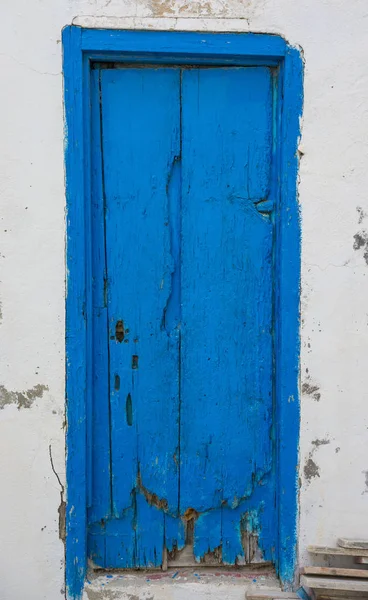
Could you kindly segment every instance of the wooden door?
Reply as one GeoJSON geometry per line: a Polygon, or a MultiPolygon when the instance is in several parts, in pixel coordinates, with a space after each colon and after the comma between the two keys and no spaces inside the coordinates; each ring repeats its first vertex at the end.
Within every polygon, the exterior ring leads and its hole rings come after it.
{"type": "Polygon", "coordinates": [[[251,561],[274,560],[277,531],[275,476],[273,344],[274,318],[274,204],[275,200],[272,72],[267,67],[165,67],[157,66],[110,68],[101,66],[92,71],[92,151],[93,345],[92,349],[93,399],[90,441],[89,555],[96,565],[107,568],[156,567],[193,560],[206,564],[244,564],[251,561]]]}

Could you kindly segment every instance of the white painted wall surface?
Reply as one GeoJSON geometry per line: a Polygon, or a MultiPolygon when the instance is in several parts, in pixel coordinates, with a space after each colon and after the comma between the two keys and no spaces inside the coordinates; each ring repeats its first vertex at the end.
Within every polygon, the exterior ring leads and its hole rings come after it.
{"type": "Polygon", "coordinates": [[[0,330],[0,418],[0,600],[57,600],[63,596],[63,545],[58,536],[59,481],[51,468],[49,446],[58,475],[64,483],[64,265],[65,209],[63,151],[63,120],[60,36],[62,27],[73,22],[90,26],[190,30],[273,32],[302,47],[305,59],[305,94],[300,183],[303,240],[302,257],[302,333],[301,382],[303,386],[300,461],[301,490],[300,527],[300,557],[305,562],[307,543],[334,544],[338,535],[368,537],[368,232],[368,78],[367,55],[368,0],[202,0],[10,0],[3,0],[0,23],[0,266],[0,296],[2,311],[0,330]],[[304,469],[309,460],[310,476],[305,478],[304,469]]]}

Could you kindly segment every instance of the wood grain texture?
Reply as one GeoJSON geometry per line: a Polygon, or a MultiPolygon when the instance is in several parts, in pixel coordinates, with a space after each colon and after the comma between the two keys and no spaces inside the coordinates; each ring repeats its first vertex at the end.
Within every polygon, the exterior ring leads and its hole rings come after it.
{"type": "Polygon", "coordinates": [[[307,566],[300,569],[300,574],[311,575],[321,575],[335,577],[339,576],[343,577],[364,578],[368,579],[368,569],[357,569],[337,567],[327,567],[311,566],[307,566]]]}
{"type": "Polygon", "coordinates": [[[106,296],[106,260],[104,248],[105,231],[104,222],[103,186],[101,142],[100,93],[99,71],[92,71],[91,76],[91,177],[92,199],[92,257],[93,267],[92,290],[92,334],[93,338],[92,367],[93,374],[91,428],[92,437],[90,449],[92,467],[91,476],[92,501],[88,513],[89,522],[93,522],[108,518],[111,513],[110,461],[110,447],[109,438],[106,434],[110,427],[109,408],[108,353],[108,337],[107,333],[108,319],[106,296]]]}
{"type": "MultiPolygon", "coordinates": [[[[67,597],[74,600],[81,597],[86,567],[86,507],[93,511],[93,458],[86,444],[94,444],[94,426],[90,421],[94,403],[92,387],[94,383],[90,367],[93,348],[91,336],[92,310],[91,281],[91,244],[90,175],[90,66],[93,59],[149,63],[207,65],[278,66],[274,97],[279,107],[273,117],[274,137],[278,142],[273,149],[273,179],[280,184],[280,203],[276,218],[279,222],[276,261],[278,276],[276,295],[276,309],[281,319],[276,329],[275,341],[278,351],[276,384],[278,453],[278,510],[280,517],[276,550],[278,557],[276,565],[283,582],[292,583],[296,556],[296,476],[299,404],[297,382],[299,346],[298,318],[300,256],[300,232],[296,186],[298,163],[296,151],[302,103],[302,84],[303,68],[300,53],[289,47],[281,37],[274,35],[143,32],[90,31],[68,26],[63,32],[65,112],[66,116],[66,181],[68,242],[67,267],[67,464],[68,504],[67,508],[66,569],[67,597]]],[[[129,564],[136,554],[136,519],[99,521],[100,533],[90,524],[90,536],[103,536],[93,544],[109,566],[114,559],[121,566],[129,564]]],[[[165,512],[165,540],[174,547],[185,544],[183,522],[165,512]]],[[[251,530],[257,524],[257,511],[249,510],[247,519],[251,530]]],[[[133,428],[133,403],[126,402],[125,413],[133,428]]],[[[267,536],[268,525],[263,522],[260,537],[267,536]]],[[[271,507],[274,499],[262,497],[271,507]]],[[[234,513],[229,513],[230,522],[234,520],[234,513]]],[[[248,553],[254,545],[250,541],[248,553]]],[[[132,506],[136,500],[132,493],[132,506]]]]}
{"type": "Polygon", "coordinates": [[[307,549],[309,553],[314,554],[322,554],[336,556],[352,556],[357,557],[359,556],[364,557],[368,557],[368,550],[357,550],[349,548],[335,547],[330,547],[316,546],[310,545],[307,549]]]}
{"type": "Polygon", "coordinates": [[[134,518],[136,522],[136,547],[134,552],[136,564],[142,566],[161,564],[164,526],[164,509],[174,516],[178,512],[178,462],[176,458],[178,442],[178,335],[174,316],[169,315],[174,273],[176,267],[172,237],[172,217],[170,203],[178,190],[172,189],[173,166],[179,153],[179,70],[128,69],[119,71],[101,71],[101,79],[106,235],[107,303],[109,318],[110,392],[113,514],[117,518],[134,518]],[[125,333],[123,341],[115,339],[117,321],[123,322],[125,333]],[[120,377],[119,390],[115,386],[116,374],[120,377]]]}
{"type": "Polygon", "coordinates": [[[183,70],[182,111],[183,140],[182,259],[181,431],[180,448],[180,514],[191,508],[201,514],[195,537],[195,553],[199,558],[206,550],[222,544],[223,562],[233,563],[244,554],[240,540],[242,516],[250,507],[236,511],[263,481],[265,490],[272,488],[273,455],[271,434],[273,405],[272,390],[272,283],[273,224],[269,214],[259,214],[258,203],[269,200],[272,135],[272,104],[270,71],[266,69],[230,69],[183,70]],[[202,538],[202,514],[215,509],[210,521],[217,520],[208,529],[209,534],[202,538]]]}
{"type": "Polygon", "coordinates": [[[129,69],[95,71],[94,80],[99,76],[100,124],[95,126],[103,144],[95,143],[94,154],[101,152],[102,177],[96,167],[95,194],[104,196],[104,209],[95,217],[96,263],[95,282],[98,319],[95,323],[95,391],[94,428],[96,465],[93,489],[97,500],[91,511],[91,523],[105,517],[110,497],[112,518],[130,523],[134,533],[130,551],[117,552],[115,564],[111,545],[121,544],[126,533],[90,532],[93,559],[102,566],[160,566],[163,546],[179,551],[189,539],[182,524],[194,527],[193,552],[198,561],[215,551],[219,561],[230,565],[263,558],[249,549],[258,540],[265,560],[272,560],[275,541],[275,502],[273,426],[273,232],[271,182],[272,142],[272,85],[270,69],[129,69]],[[100,372],[109,356],[109,388],[101,389],[100,372]],[[111,494],[106,482],[106,461],[111,460],[111,494]],[[99,535],[106,538],[105,554],[97,556],[102,544],[95,541],[99,535]],[[108,351],[101,326],[108,319],[108,351]],[[101,216],[105,219],[104,244],[101,239],[101,216]],[[105,432],[109,417],[111,432],[110,445],[105,432]],[[110,415],[104,399],[110,393],[110,415]]]}
{"type": "Polygon", "coordinates": [[[365,598],[368,593],[368,581],[362,581],[349,579],[339,578],[322,577],[302,575],[301,580],[301,585],[316,590],[324,590],[352,592],[360,592],[365,594],[365,598]]]}

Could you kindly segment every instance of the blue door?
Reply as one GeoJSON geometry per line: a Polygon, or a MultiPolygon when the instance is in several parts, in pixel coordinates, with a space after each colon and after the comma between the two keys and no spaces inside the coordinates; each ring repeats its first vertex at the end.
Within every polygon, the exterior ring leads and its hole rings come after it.
{"type": "Polygon", "coordinates": [[[88,554],[96,565],[107,568],[141,568],[190,563],[239,565],[275,559],[277,532],[275,473],[273,345],[274,311],[274,206],[278,184],[274,181],[273,70],[263,67],[182,67],[97,65],[92,72],[92,232],[93,330],[91,354],[93,363],[93,403],[89,439],[90,478],[88,554]]]}

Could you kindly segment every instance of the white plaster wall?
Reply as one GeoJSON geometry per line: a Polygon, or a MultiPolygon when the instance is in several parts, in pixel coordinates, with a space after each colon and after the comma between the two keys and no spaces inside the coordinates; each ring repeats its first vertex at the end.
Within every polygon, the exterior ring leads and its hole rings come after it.
{"type": "Polygon", "coordinates": [[[303,562],[307,543],[332,544],[338,535],[368,537],[368,263],[368,240],[368,150],[368,75],[367,58],[368,5],[366,0],[209,0],[2,0],[0,24],[0,268],[0,295],[2,314],[0,328],[0,396],[5,407],[0,410],[0,600],[58,600],[63,594],[63,545],[58,536],[58,511],[61,489],[50,462],[50,445],[55,470],[63,483],[65,474],[64,457],[64,219],[63,120],[60,31],[63,26],[72,22],[92,26],[274,32],[284,35],[290,43],[303,47],[305,60],[305,92],[300,191],[303,237],[302,292],[302,346],[301,377],[305,392],[302,397],[300,554],[303,562]],[[354,250],[354,234],[360,233],[361,248],[354,250]],[[304,465],[310,466],[309,477],[304,477],[304,465]]]}

